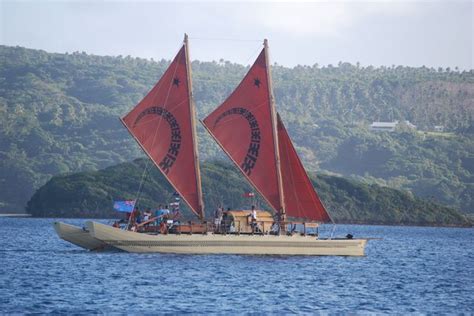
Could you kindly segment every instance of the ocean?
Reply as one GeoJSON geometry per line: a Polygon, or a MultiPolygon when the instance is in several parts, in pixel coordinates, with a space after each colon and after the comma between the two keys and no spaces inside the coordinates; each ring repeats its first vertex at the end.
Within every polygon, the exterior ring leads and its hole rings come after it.
{"type": "MultiPolygon", "coordinates": [[[[91,314],[104,313],[145,314],[170,313],[213,314],[261,314],[364,313],[474,313],[474,229],[459,228],[398,227],[382,226],[337,225],[336,235],[343,236],[350,233],[357,237],[377,237],[383,239],[369,241],[366,250],[366,257],[309,257],[214,255],[134,254],[120,252],[88,252],[59,239],[51,224],[57,219],[15,218],[0,218],[0,313],[17,313],[91,314]]],[[[85,220],[67,219],[67,223],[81,225],[85,220]]],[[[329,227],[322,227],[322,234],[329,234],[329,227]]]]}

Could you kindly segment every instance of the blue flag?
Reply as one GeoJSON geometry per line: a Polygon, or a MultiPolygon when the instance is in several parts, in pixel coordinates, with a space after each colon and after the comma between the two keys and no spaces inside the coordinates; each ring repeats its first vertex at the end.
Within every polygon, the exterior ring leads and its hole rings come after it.
{"type": "Polygon", "coordinates": [[[115,201],[113,206],[116,211],[123,212],[132,212],[134,208],[135,204],[135,201],[133,200],[129,200],[125,201],[115,201]]]}

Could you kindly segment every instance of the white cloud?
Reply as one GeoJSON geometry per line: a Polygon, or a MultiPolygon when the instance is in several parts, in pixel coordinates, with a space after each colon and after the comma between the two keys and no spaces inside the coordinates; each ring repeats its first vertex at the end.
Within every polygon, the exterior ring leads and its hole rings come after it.
{"type": "Polygon", "coordinates": [[[363,1],[343,1],[327,2],[323,1],[309,2],[270,2],[260,3],[248,19],[255,21],[271,31],[282,32],[295,36],[315,35],[327,37],[334,36],[338,36],[342,34],[355,24],[363,21],[371,16],[382,15],[407,15],[415,12],[420,9],[419,3],[413,2],[396,2],[387,0],[385,1],[373,1],[369,2],[363,1]]]}

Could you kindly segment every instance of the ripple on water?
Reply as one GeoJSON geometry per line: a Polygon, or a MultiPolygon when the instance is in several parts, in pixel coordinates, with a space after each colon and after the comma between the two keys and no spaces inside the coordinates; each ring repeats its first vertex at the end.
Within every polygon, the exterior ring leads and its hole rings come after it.
{"type": "MultiPolygon", "coordinates": [[[[108,313],[258,313],[342,313],[350,311],[391,313],[422,312],[434,313],[473,312],[474,256],[474,229],[365,226],[337,226],[342,235],[349,232],[357,236],[384,237],[382,241],[370,241],[367,250],[367,258],[324,257],[288,257],[221,255],[186,255],[107,253],[89,253],[58,239],[51,224],[54,220],[42,219],[2,219],[0,221],[0,311],[7,313],[29,312],[34,313],[63,313],[85,314],[108,313]]],[[[83,221],[69,219],[70,223],[80,225],[83,221]]]]}

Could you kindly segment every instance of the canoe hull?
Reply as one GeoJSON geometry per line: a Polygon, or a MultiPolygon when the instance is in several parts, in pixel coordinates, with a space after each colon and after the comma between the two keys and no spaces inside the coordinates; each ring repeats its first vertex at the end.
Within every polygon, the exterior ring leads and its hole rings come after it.
{"type": "Polygon", "coordinates": [[[91,236],[88,231],[76,226],[75,226],[60,222],[54,222],[53,226],[56,232],[60,238],[82,248],[89,250],[103,250],[111,248],[110,246],[103,242],[91,236]]]}
{"type": "Polygon", "coordinates": [[[145,253],[154,253],[207,254],[234,254],[257,255],[297,255],[346,256],[364,256],[367,239],[338,239],[326,240],[308,236],[295,235],[291,236],[259,235],[213,234],[149,235],[122,230],[94,222],[85,222],[91,236],[111,246],[128,252],[145,253]]]}

